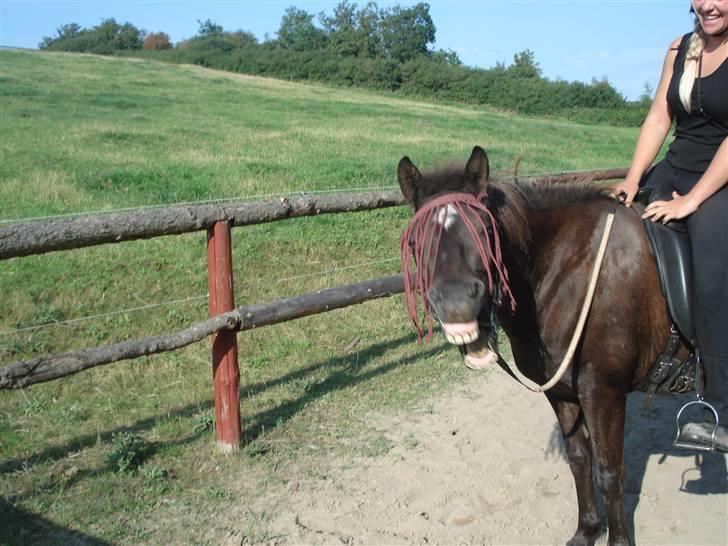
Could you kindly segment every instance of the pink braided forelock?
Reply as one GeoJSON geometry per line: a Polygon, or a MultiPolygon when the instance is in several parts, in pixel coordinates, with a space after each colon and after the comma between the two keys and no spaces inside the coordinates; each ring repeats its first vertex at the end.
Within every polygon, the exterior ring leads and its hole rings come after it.
{"type": "Polygon", "coordinates": [[[418,339],[422,340],[423,330],[420,324],[418,309],[418,295],[422,302],[424,315],[427,321],[427,339],[431,339],[433,328],[432,310],[426,294],[432,285],[435,267],[429,267],[430,259],[438,254],[444,223],[433,221],[442,209],[452,206],[462,220],[476,247],[486,271],[489,294],[493,294],[495,290],[495,283],[489,263],[495,268],[498,274],[500,290],[504,298],[509,300],[512,312],[516,310],[516,303],[509,285],[508,273],[502,259],[501,242],[498,226],[493,215],[483,202],[486,196],[482,193],[476,197],[468,193],[449,193],[426,202],[415,214],[400,239],[406,305],[408,314],[418,333],[418,339]],[[484,214],[491,223],[493,235],[492,240],[485,222],[480,213],[484,214]],[[471,210],[476,221],[475,225],[466,212],[471,210]],[[479,237],[478,226],[483,234],[484,240],[479,237]],[[417,267],[411,272],[413,258],[417,267]]]}

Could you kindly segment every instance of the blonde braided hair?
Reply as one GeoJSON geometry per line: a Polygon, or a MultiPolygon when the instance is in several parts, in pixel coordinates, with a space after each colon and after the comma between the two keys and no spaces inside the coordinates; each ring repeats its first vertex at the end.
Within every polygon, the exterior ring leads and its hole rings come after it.
{"type": "Polygon", "coordinates": [[[696,16],[695,21],[695,29],[689,40],[688,47],[685,58],[683,73],[679,82],[679,97],[682,104],[687,112],[691,114],[691,95],[697,73],[698,63],[706,44],[707,38],[696,16]]]}

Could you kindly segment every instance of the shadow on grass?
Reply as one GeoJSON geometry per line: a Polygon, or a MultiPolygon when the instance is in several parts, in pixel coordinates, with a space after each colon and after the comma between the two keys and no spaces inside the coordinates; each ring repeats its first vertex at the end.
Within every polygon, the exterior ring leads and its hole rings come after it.
{"type": "Polygon", "coordinates": [[[113,544],[100,539],[74,530],[59,526],[47,519],[12,505],[0,498],[0,534],[3,544],[10,546],[20,545],[25,546],[39,544],[72,544],[82,546],[109,546],[113,544]]]}
{"type": "MultiPolygon", "coordinates": [[[[383,355],[388,349],[387,344],[382,344],[359,353],[358,362],[345,366],[339,370],[332,372],[326,379],[307,390],[305,394],[295,399],[288,401],[268,410],[246,419],[247,425],[244,430],[243,444],[248,444],[256,440],[265,430],[266,426],[270,428],[288,420],[294,416],[313,401],[331,392],[353,386],[370,380],[396,369],[419,360],[433,356],[442,350],[442,346],[435,346],[425,351],[419,351],[415,354],[404,358],[398,359],[363,373],[356,373],[355,368],[365,365],[370,359],[383,355]]],[[[401,344],[401,338],[396,344],[401,344]]],[[[340,358],[330,360],[342,360],[340,358]]]]}
{"type": "MultiPolygon", "coordinates": [[[[264,427],[283,422],[289,419],[314,400],[330,392],[367,381],[413,361],[428,357],[440,350],[439,346],[405,359],[395,361],[364,373],[356,373],[356,368],[362,367],[391,350],[413,341],[412,334],[373,345],[359,352],[355,363],[347,363],[352,360],[351,355],[340,355],[289,373],[275,379],[245,386],[241,389],[243,396],[252,396],[279,385],[302,378],[319,370],[334,367],[342,367],[300,397],[257,415],[245,416],[247,428],[244,432],[244,442],[250,442],[258,438],[264,427]]],[[[131,426],[119,427],[100,433],[93,432],[72,439],[60,445],[51,446],[27,458],[16,458],[0,463],[0,474],[27,470],[36,465],[63,459],[71,454],[95,445],[100,441],[106,443],[112,441],[114,435],[125,432],[142,432],[152,428],[162,419],[167,420],[171,418],[186,417],[190,418],[214,407],[214,402],[210,400],[202,403],[189,404],[181,408],[139,420],[131,426]]],[[[178,440],[154,443],[155,452],[174,446],[180,446],[194,442],[205,434],[209,434],[209,429],[202,428],[178,440]]],[[[109,466],[102,471],[112,471],[109,466]]]]}
{"type": "Polygon", "coordinates": [[[213,401],[191,404],[182,408],[140,420],[130,426],[118,427],[108,431],[98,433],[90,433],[72,439],[61,445],[51,446],[27,458],[16,458],[0,463],[0,474],[9,473],[30,469],[36,465],[63,459],[72,454],[95,445],[100,442],[111,442],[115,434],[126,432],[138,432],[150,429],[162,419],[182,417],[191,417],[214,406],[213,401]]]}

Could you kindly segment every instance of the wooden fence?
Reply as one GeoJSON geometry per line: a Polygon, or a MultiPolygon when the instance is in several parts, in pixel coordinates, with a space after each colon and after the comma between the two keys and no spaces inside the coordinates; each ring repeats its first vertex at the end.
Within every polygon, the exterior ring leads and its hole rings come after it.
{"type": "MultiPolygon", "coordinates": [[[[266,304],[235,308],[232,277],[231,227],[270,222],[290,218],[329,213],[360,211],[402,205],[404,200],[398,190],[286,198],[266,202],[170,207],[131,212],[79,216],[75,218],[0,226],[0,260],[68,249],[205,230],[208,238],[208,274],[210,319],[175,333],[113,344],[106,347],[87,349],[12,363],[0,368],[0,388],[19,388],[69,375],[92,367],[178,349],[212,335],[213,376],[215,393],[216,441],[222,451],[238,450],[242,433],[241,429],[236,332],[269,325],[402,293],[404,279],[399,275],[322,290],[266,304]]],[[[537,178],[534,182],[557,183],[580,179],[609,180],[626,176],[627,169],[608,170],[555,174],[537,178]]]]}

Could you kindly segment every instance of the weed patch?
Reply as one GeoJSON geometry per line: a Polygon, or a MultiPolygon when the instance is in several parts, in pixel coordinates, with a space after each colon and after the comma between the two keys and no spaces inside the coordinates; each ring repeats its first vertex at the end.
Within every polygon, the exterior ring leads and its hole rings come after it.
{"type": "Polygon", "coordinates": [[[132,432],[121,432],[113,435],[112,446],[106,460],[108,464],[114,471],[122,473],[131,473],[137,470],[140,466],[153,452],[153,448],[140,434],[132,432]]]}

